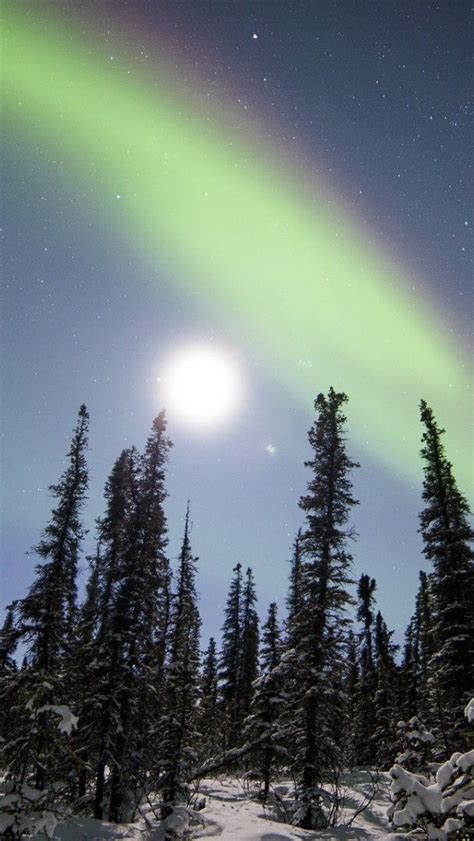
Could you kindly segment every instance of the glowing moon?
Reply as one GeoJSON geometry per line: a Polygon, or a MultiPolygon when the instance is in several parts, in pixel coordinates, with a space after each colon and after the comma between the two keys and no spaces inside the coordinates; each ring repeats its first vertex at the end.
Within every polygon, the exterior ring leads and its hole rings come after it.
{"type": "Polygon", "coordinates": [[[169,417],[199,428],[208,428],[223,424],[236,414],[241,402],[243,389],[241,373],[234,359],[225,351],[213,346],[193,345],[179,349],[167,362],[160,380],[164,407],[169,417]]]}

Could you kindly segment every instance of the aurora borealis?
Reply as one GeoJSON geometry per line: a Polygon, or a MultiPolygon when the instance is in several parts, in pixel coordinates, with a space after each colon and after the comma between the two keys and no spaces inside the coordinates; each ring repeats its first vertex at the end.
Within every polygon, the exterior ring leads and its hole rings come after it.
{"type": "MultiPolygon", "coordinates": [[[[83,7],[89,27],[86,31],[49,3],[25,8],[12,4],[6,6],[4,76],[7,139],[13,147],[19,137],[23,160],[51,159],[62,161],[58,185],[61,195],[79,188],[88,196],[83,208],[93,229],[99,225],[104,249],[113,251],[115,241],[144,271],[132,273],[127,295],[146,298],[147,306],[159,309],[167,295],[166,312],[191,312],[233,344],[237,335],[244,354],[258,367],[258,378],[278,392],[278,413],[295,412],[307,421],[314,395],[332,384],[348,392],[351,436],[357,457],[383,481],[411,492],[420,482],[418,404],[421,395],[428,400],[448,431],[447,444],[461,485],[468,491],[472,468],[471,421],[471,379],[462,327],[456,332],[457,304],[415,270],[400,244],[374,220],[368,225],[349,203],[338,183],[304,156],[298,164],[278,138],[277,126],[269,142],[258,114],[237,134],[227,92],[217,96],[203,119],[197,77],[187,90],[175,69],[168,45],[155,34],[155,52],[145,70],[137,59],[137,31],[127,41],[127,20],[111,17],[118,34],[113,54],[105,54],[91,4],[83,7]],[[165,265],[167,280],[165,287],[158,280],[165,265]]],[[[287,457],[300,465],[305,456],[304,439],[296,453],[293,439],[287,457]]],[[[137,13],[144,29],[154,13],[146,2],[137,13]]],[[[237,4],[234,14],[252,17],[253,4],[237,4]]],[[[184,330],[177,315],[171,315],[174,333],[184,330]]],[[[241,547],[229,546],[228,568],[241,547]]],[[[274,4],[267,2],[259,12],[271,17],[274,4]]],[[[52,207],[47,225],[54,225],[59,210],[52,207]]],[[[90,395],[77,393],[76,403],[92,401],[90,395]]],[[[92,281],[101,286],[108,283],[105,275],[92,281]]],[[[248,39],[258,24],[249,20],[248,39]]],[[[262,451],[276,442],[262,439],[262,451]]],[[[294,492],[294,522],[299,485],[294,492]]],[[[279,454],[286,445],[276,440],[279,454]]]]}

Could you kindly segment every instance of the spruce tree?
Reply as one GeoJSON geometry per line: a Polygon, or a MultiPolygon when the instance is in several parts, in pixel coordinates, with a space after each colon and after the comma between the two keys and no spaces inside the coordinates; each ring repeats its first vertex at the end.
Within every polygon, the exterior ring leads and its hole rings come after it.
{"type": "Polygon", "coordinates": [[[8,606],[4,623],[0,632],[0,674],[2,675],[8,672],[16,671],[16,662],[13,656],[17,646],[17,640],[18,636],[15,628],[14,615],[15,603],[8,606]]]}
{"type": "Polygon", "coordinates": [[[296,642],[294,662],[297,676],[293,686],[292,714],[295,724],[295,740],[299,741],[299,758],[301,805],[297,821],[302,828],[315,828],[327,825],[320,788],[326,771],[340,767],[343,762],[342,745],[337,743],[334,727],[344,715],[344,685],[341,664],[345,657],[347,617],[345,611],[351,600],[348,590],[352,557],[348,550],[348,542],[355,534],[348,524],[350,512],[357,500],[353,499],[350,473],[357,465],[347,455],[345,445],[345,418],[342,408],[348,397],[331,389],[327,397],[320,393],[315,402],[316,420],[308,435],[313,452],[313,458],[305,463],[312,473],[307,494],[300,499],[300,506],[306,514],[306,525],[301,538],[304,561],[302,605],[295,619],[295,626],[291,632],[296,642]]]}
{"type": "Polygon", "coordinates": [[[420,583],[416,599],[413,630],[414,634],[414,654],[416,674],[416,706],[415,715],[426,718],[429,714],[428,666],[433,653],[432,599],[431,586],[431,577],[421,570],[419,576],[420,583]]]}
{"type": "MultiPolygon", "coordinates": [[[[80,517],[86,494],[88,478],[85,453],[88,441],[89,414],[83,404],[79,410],[77,422],[67,457],[68,465],[58,483],[49,487],[56,502],[49,521],[34,552],[44,561],[36,567],[36,578],[25,597],[17,603],[15,637],[27,646],[27,667],[18,674],[17,710],[18,738],[11,743],[11,775],[27,779],[34,768],[36,789],[44,790],[49,782],[58,781],[64,774],[64,758],[61,741],[57,737],[57,728],[49,712],[51,705],[65,705],[68,701],[68,664],[75,638],[76,622],[76,579],[80,548],[84,533],[80,517]],[[23,709],[26,702],[29,710],[23,709]]],[[[8,757],[10,751],[8,743],[4,748],[8,757]]]]}
{"type": "Polygon", "coordinates": [[[18,687],[17,673],[18,669],[14,656],[17,645],[17,633],[15,628],[14,613],[15,604],[8,606],[4,623],[0,633],[0,745],[5,744],[7,739],[11,738],[14,722],[12,711],[18,687]]]}
{"type": "Polygon", "coordinates": [[[246,576],[243,590],[242,607],[242,630],[240,652],[240,678],[239,701],[239,718],[241,724],[250,712],[250,707],[253,694],[253,684],[257,677],[258,671],[259,636],[259,621],[255,606],[257,600],[252,569],[248,567],[246,571],[246,576]]]}
{"type": "Polygon", "coordinates": [[[288,647],[292,648],[295,641],[292,637],[293,630],[296,626],[296,618],[299,612],[302,601],[302,531],[300,527],[294,542],[292,555],[288,594],[286,600],[287,614],[286,621],[287,641],[288,647]]]}
{"type": "Polygon", "coordinates": [[[91,641],[91,652],[87,669],[87,690],[83,696],[82,721],[88,725],[86,733],[89,737],[84,750],[90,757],[94,756],[95,780],[94,817],[100,819],[108,816],[110,792],[105,789],[107,768],[113,768],[115,764],[114,746],[116,734],[121,728],[119,709],[119,700],[125,665],[124,653],[126,616],[126,598],[120,597],[127,577],[127,559],[131,557],[138,539],[137,513],[138,483],[138,453],[133,449],[123,451],[115,463],[105,487],[106,511],[104,517],[98,520],[98,539],[100,546],[100,554],[97,566],[99,612],[96,630],[91,641]]]}
{"type": "Polygon", "coordinates": [[[224,737],[223,746],[224,750],[234,747],[239,740],[239,718],[241,671],[242,602],[242,594],[243,586],[241,565],[239,562],[233,569],[234,574],[230,587],[226,603],[224,623],[222,629],[222,648],[219,669],[219,679],[222,709],[224,721],[224,737]]]}
{"type": "Polygon", "coordinates": [[[139,555],[144,574],[141,579],[144,592],[149,594],[141,605],[144,634],[143,638],[145,665],[151,668],[156,678],[160,680],[163,673],[168,638],[170,614],[170,595],[171,573],[165,550],[168,542],[167,533],[167,524],[163,506],[167,494],[165,488],[165,466],[172,443],[166,434],[166,422],[165,413],[161,412],[155,420],[142,458],[139,488],[139,555]]]}
{"type": "Polygon", "coordinates": [[[200,700],[198,709],[199,727],[199,760],[201,764],[207,759],[215,757],[220,751],[222,746],[221,731],[221,711],[219,703],[218,670],[218,659],[215,639],[211,636],[207,650],[204,654],[200,682],[200,700]]]}
{"type": "Polygon", "coordinates": [[[199,687],[199,643],[200,623],[195,582],[197,559],[192,556],[190,540],[189,503],[188,503],[183,541],[180,554],[177,581],[177,591],[172,602],[170,621],[170,652],[166,675],[166,689],[165,694],[166,714],[161,724],[164,740],[160,764],[162,772],[162,818],[166,820],[178,804],[185,802],[187,795],[186,776],[192,762],[196,760],[195,746],[197,737],[196,724],[196,705],[199,687]]]}
{"type": "Polygon", "coordinates": [[[260,663],[261,673],[259,677],[254,683],[254,692],[251,704],[251,713],[245,723],[245,735],[248,742],[256,745],[256,754],[263,783],[262,796],[264,802],[268,796],[276,757],[282,757],[286,752],[283,745],[283,735],[278,721],[284,700],[282,675],[278,668],[282,650],[276,603],[272,602],[269,607],[267,619],[262,630],[262,642],[260,663]]]}
{"type": "Polygon", "coordinates": [[[360,635],[361,641],[361,648],[365,653],[368,662],[372,667],[373,663],[372,637],[373,611],[374,593],[376,589],[376,581],[366,574],[362,574],[358,583],[358,598],[359,602],[357,612],[357,618],[362,624],[362,631],[360,635]]]}
{"type": "Polygon", "coordinates": [[[401,710],[404,719],[408,720],[414,716],[420,716],[424,719],[429,717],[428,665],[433,652],[433,634],[431,612],[431,604],[432,600],[429,576],[424,572],[420,570],[420,584],[416,599],[415,611],[406,630],[404,651],[400,673],[401,689],[401,710]]]}
{"type": "Polygon", "coordinates": [[[281,654],[281,635],[278,622],[277,607],[276,602],[272,602],[269,607],[266,621],[262,629],[262,641],[260,653],[260,663],[262,672],[268,672],[274,669],[279,663],[281,654]]]}
{"type": "Polygon", "coordinates": [[[169,564],[165,554],[167,542],[167,528],[163,505],[166,497],[165,482],[165,466],[171,444],[166,435],[166,419],[163,411],[156,417],[143,455],[140,460],[136,488],[136,498],[132,504],[132,512],[123,559],[121,579],[117,586],[111,628],[113,642],[110,674],[120,674],[116,695],[117,722],[110,742],[113,761],[110,785],[109,821],[119,822],[134,814],[137,792],[142,791],[148,765],[156,759],[150,744],[150,735],[155,733],[160,709],[158,694],[162,678],[169,620],[169,591],[170,579],[169,564]]]}
{"type": "Polygon", "coordinates": [[[378,767],[387,770],[390,766],[396,753],[397,739],[396,726],[399,718],[398,701],[398,671],[395,660],[395,655],[398,648],[392,641],[393,632],[389,630],[379,610],[375,622],[375,671],[376,681],[373,701],[375,713],[374,718],[374,728],[371,735],[371,739],[374,746],[374,757],[378,767]]]}
{"type": "Polygon", "coordinates": [[[94,559],[89,558],[90,572],[86,586],[85,599],[78,612],[79,615],[76,642],[68,662],[68,677],[72,696],[76,699],[75,708],[80,720],[80,726],[72,736],[71,743],[71,751],[74,755],[76,762],[69,775],[72,799],[85,797],[90,776],[93,756],[91,743],[95,732],[97,712],[101,705],[97,697],[100,680],[97,663],[94,659],[96,652],[94,641],[100,614],[100,561],[99,546],[94,559]]]}
{"type": "Polygon", "coordinates": [[[376,581],[366,574],[362,574],[358,583],[358,601],[357,618],[363,627],[359,635],[359,657],[358,680],[356,688],[356,694],[357,700],[355,714],[355,756],[357,764],[370,767],[373,763],[375,756],[375,746],[373,740],[373,736],[375,720],[374,695],[376,687],[376,678],[373,651],[373,611],[374,593],[376,589],[376,581]]]}
{"type": "Polygon", "coordinates": [[[97,532],[100,549],[100,561],[98,566],[100,583],[100,613],[97,637],[99,643],[106,633],[117,592],[118,583],[122,580],[125,573],[125,554],[138,539],[137,511],[139,487],[139,456],[137,450],[133,447],[123,450],[116,460],[105,485],[104,494],[106,505],[105,515],[97,520],[97,532]]]}
{"type": "Polygon", "coordinates": [[[416,715],[418,704],[418,686],[419,656],[415,626],[415,618],[411,617],[405,632],[403,652],[402,660],[400,670],[400,712],[403,719],[407,720],[416,715]]]}
{"type": "Polygon", "coordinates": [[[28,644],[30,661],[37,672],[51,675],[57,671],[62,658],[68,652],[72,642],[76,615],[76,581],[79,551],[84,534],[80,518],[81,510],[85,499],[88,479],[85,454],[89,421],[89,416],[86,407],[81,405],[78,415],[78,420],[68,454],[69,465],[57,485],[50,485],[50,491],[57,503],[51,514],[51,519],[34,551],[44,562],[36,567],[37,576],[26,597],[18,602],[19,636],[28,644]]]}
{"type": "Polygon", "coordinates": [[[345,682],[346,691],[348,702],[347,739],[349,745],[348,754],[348,765],[351,767],[358,763],[358,752],[357,747],[358,743],[357,730],[359,703],[359,668],[358,647],[355,635],[352,629],[349,629],[347,643],[347,672],[345,682]]]}
{"type": "Polygon", "coordinates": [[[84,718],[91,724],[87,750],[90,758],[95,757],[95,782],[94,817],[118,822],[130,818],[136,807],[137,799],[150,780],[150,769],[156,765],[156,751],[152,745],[162,713],[163,673],[168,635],[170,570],[166,555],[167,531],[163,505],[165,498],[165,467],[171,443],[167,437],[165,416],[162,412],[154,421],[144,454],[140,456],[135,449],[125,450],[116,461],[105,490],[107,506],[105,515],[98,523],[99,553],[97,595],[99,613],[96,630],[91,646],[89,693],[84,700],[84,718]]]}
{"type": "Polygon", "coordinates": [[[433,649],[428,666],[429,673],[430,719],[427,723],[433,727],[440,753],[448,756],[462,745],[457,731],[464,728],[462,711],[473,692],[473,676],[474,612],[472,594],[474,590],[474,554],[472,548],[473,533],[468,521],[469,513],[468,503],[457,487],[451,464],[446,457],[442,441],[444,430],[438,426],[431,408],[422,400],[420,406],[421,420],[424,426],[421,454],[424,462],[423,498],[425,506],[420,515],[420,530],[424,543],[424,555],[433,564],[432,587],[432,617],[433,649]]]}

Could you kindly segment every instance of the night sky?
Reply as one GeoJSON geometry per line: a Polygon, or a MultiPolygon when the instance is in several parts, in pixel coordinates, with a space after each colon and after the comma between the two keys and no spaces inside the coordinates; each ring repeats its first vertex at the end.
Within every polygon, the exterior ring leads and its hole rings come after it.
{"type": "Polygon", "coordinates": [[[169,557],[175,562],[189,496],[193,521],[192,546],[199,560],[204,639],[218,632],[232,568],[238,561],[254,568],[261,612],[274,599],[284,608],[291,545],[302,518],[297,502],[306,487],[307,431],[313,420],[313,398],[331,385],[348,394],[348,451],[362,463],[353,480],[357,498],[354,576],[366,571],[378,580],[378,604],[399,642],[413,608],[419,568],[426,569],[417,532],[422,480],[418,402],[425,397],[446,429],[446,448],[464,493],[472,480],[470,342],[472,324],[468,44],[468,2],[316,0],[312,2],[169,0],[116,2],[6,3],[3,183],[2,426],[2,603],[22,596],[31,581],[35,557],[27,554],[47,522],[51,505],[47,487],[60,476],[79,404],[85,402],[91,414],[86,552],[94,549],[94,518],[103,512],[102,488],[115,459],[125,446],[143,447],[154,416],[164,407],[160,381],[166,360],[184,345],[195,342],[231,356],[242,375],[243,396],[237,412],[217,429],[195,428],[170,415],[169,433],[174,443],[168,470],[169,557]]]}

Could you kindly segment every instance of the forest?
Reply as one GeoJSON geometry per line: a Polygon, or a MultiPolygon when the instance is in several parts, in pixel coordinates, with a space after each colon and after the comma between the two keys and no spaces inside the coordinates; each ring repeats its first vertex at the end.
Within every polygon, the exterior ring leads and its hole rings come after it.
{"type": "Polygon", "coordinates": [[[104,489],[104,510],[97,520],[97,539],[84,594],[77,592],[84,533],[82,514],[88,486],[88,410],[81,405],[62,476],[49,489],[55,503],[34,551],[38,559],[34,579],[26,595],[8,606],[0,636],[0,832],[9,839],[39,835],[53,837],[58,822],[83,816],[121,826],[145,818],[145,826],[158,828],[165,839],[191,838],[206,800],[199,793],[200,780],[239,774],[275,821],[318,834],[341,824],[348,808],[341,793],[343,776],[358,769],[374,780],[384,776],[391,788],[386,830],[439,839],[474,837],[473,665],[474,615],[474,559],[468,502],[459,489],[443,444],[443,430],[425,400],[420,402],[421,440],[419,528],[429,571],[421,573],[403,646],[397,646],[376,602],[377,585],[369,570],[353,581],[351,548],[355,537],[351,517],[356,501],[351,480],[359,465],[349,457],[345,415],[347,396],[332,389],[316,397],[314,422],[308,434],[311,456],[305,463],[308,489],[298,502],[305,523],[295,536],[283,617],[273,601],[260,624],[252,568],[235,565],[223,614],[221,640],[201,641],[196,561],[191,544],[191,511],[188,505],[178,562],[173,570],[167,553],[166,470],[171,445],[164,411],[154,421],[143,451],[125,448],[114,463],[104,489]]]}

